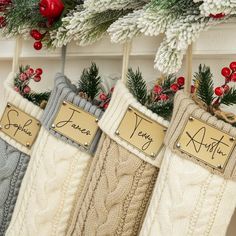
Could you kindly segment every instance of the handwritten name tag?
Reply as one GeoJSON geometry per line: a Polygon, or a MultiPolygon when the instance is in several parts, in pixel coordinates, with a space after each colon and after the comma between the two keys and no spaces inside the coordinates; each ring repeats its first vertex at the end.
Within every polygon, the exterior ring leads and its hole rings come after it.
{"type": "Polygon", "coordinates": [[[33,144],[35,141],[41,126],[40,122],[36,119],[13,105],[9,103],[8,103],[6,107],[0,122],[0,128],[1,132],[2,132],[24,146],[25,146],[30,149],[33,144]]]}
{"type": "Polygon", "coordinates": [[[176,148],[190,156],[207,165],[223,173],[235,145],[235,138],[220,130],[212,126],[207,124],[201,120],[200,120],[191,116],[188,120],[186,125],[184,129],[176,143],[176,148]]]}
{"type": "Polygon", "coordinates": [[[94,116],[85,111],[69,102],[65,101],[62,104],[52,125],[52,129],[86,148],[89,148],[99,128],[98,127],[98,119],[94,116]]]}
{"type": "Polygon", "coordinates": [[[155,159],[163,145],[164,136],[165,136],[166,127],[165,127],[143,114],[139,111],[132,107],[129,107],[124,116],[115,134],[142,152],[153,159],[155,159]]]}

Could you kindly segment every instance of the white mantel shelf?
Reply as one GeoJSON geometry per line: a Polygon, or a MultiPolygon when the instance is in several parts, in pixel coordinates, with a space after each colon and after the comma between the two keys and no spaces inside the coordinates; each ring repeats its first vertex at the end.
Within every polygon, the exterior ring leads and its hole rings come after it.
{"type": "MultiPolygon", "coordinates": [[[[193,45],[193,56],[197,58],[231,58],[235,57],[236,53],[235,39],[236,37],[236,20],[231,22],[216,26],[205,32],[202,32],[200,37],[193,45]]],[[[67,58],[88,57],[103,58],[101,57],[118,58],[122,56],[122,45],[118,44],[111,44],[108,37],[92,45],[84,47],[79,47],[74,43],[68,44],[67,54],[67,58]]],[[[154,58],[156,52],[161,42],[163,36],[155,37],[147,37],[143,36],[134,39],[132,46],[131,57],[138,57],[142,58],[147,57],[154,58]]],[[[21,59],[32,59],[36,58],[41,59],[41,58],[60,59],[60,48],[53,51],[43,50],[39,51],[33,50],[33,39],[28,41],[24,41],[21,55],[21,59]]],[[[14,49],[14,39],[0,40],[0,60],[11,60],[14,49]]]]}

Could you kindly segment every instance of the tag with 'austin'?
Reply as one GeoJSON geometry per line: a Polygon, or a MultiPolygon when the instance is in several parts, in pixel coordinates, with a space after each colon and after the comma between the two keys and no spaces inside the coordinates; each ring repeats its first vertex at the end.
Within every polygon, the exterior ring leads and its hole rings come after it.
{"type": "Polygon", "coordinates": [[[129,107],[124,116],[116,132],[116,136],[117,135],[122,139],[133,146],[147,156],[151,157],[154,161],[163,146],[163,142],[165,134],[166,127],[151,119],[133,107],[129,107]]]}
{"type": "Polygon", "coordinates": [[[8,103],[6,107],[0,122],[0,126],[1,132],[2,132],[24,146],[25,146],[30,149],[33,144],[35,141],[41,126],[40,122],[20,109],[9,103],[8,103]]]}
{"type": "Polygon", "coordinates": [[[81,145],[87,149],[89,148],[92,143],[95,136],[99,128],[98,125],[98,121],[97,117],[94,116],[80,108],[71,103],[67,101],[64,101],[61,105],[61,106],[52,125],[52,129],[57,132],[75,142],[80,145],[81,145]]]}
{"type": "Polygon", "coordinates": [[[203,121],[193,117],[189,117],[189,118],[183,130],[176,143],[175,148],[179,149],[180,151],[212,168],[219,171],[219,172],[223,173],[233,150],[235,146],[235,138],[211,125],[208,124],[203,121]]]}

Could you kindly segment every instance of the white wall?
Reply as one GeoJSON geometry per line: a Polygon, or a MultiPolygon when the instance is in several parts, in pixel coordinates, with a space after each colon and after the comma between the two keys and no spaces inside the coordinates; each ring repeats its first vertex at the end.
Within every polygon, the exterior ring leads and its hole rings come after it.
{"type": "MultiPolygon", "coordinates": [[[[210,66],[214,74],[215,84],[222,84],[223,79],[220,73],[222,67],[228,66],[231,61],[236,61],[236,51],[235,42],[236,34],[235,27],[236,23],[233,22],[223,26],[219,26],[212,30],[203,33],[198,41],[193,46],[193,71],[196,71],[200,63],[205,64],[210,66]]],[[[73,44],[69,45],[68,49],[66,65],[66,74],[72,81],[77,81],[80,75],[82,70],[90,65],[91,61],[96,62],[102,75],[120,75],[122,62],[122,47],[119,45],[110,44],[108,39],[106,39],[90,47],[80,48],[73,44]]],[[[60,71],[60,51],[49,52],[45,51],[36,52],[32,47],[33,42],[24,42],[21,57],[21,63],[25,65],[30,64],[33,68],[42,67],[44,71],[42,82],[37,84],[38,87],[32,87],[36,90],[53,88],[53,79],[56,72],[60,71]]],[[[154,80],[158,77],[159,73],[153,69],[153,62],[156,50],[161,40],[161,38],[139,38],[134,41],[131,54],[130,66],[136,69],[138,66],[147,80],[154,80]]],[[[0,102],[2,98],[2,83],[11,70],[11,61],[14,49],[14,42],[9,40],[0,42],[0,102]]],[[[236,213],[230,225],[227,236],[232,236],[236,235],[236,213]]],[[[184,74],[184,65],[179,74],[184,74]]],[[[236,112],[236,106],[230,110],[236,112]]]]}

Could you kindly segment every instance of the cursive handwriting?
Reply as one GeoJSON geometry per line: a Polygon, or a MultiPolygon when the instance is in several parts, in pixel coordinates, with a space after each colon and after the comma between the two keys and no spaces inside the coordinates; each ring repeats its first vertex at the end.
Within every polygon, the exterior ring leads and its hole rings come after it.
{"type": "Polygon", "coordinates": [[[80,127],[80,125],[76,123],[75,124],[75,119],[73,119],[76,113],[77,114],[82,113],[72,108],[69,108],[72,112],[69,118],[66,120],[61,121],[56,124],[56,127],[59,128],[66,127],[64,126],[70,125],[73,129],[78,131],[82,134],[86,134],[84,135],[89,136],[91,135],[91,131],[88,129],[80,127]]]}
{"type": "Polygon", "coordinates": [[[8,111],[7,115],[8,123],[3,127],[8,130],[9,129],[12,127],[16,128],[16,129],[14,133],[14,137],[18,132],[22,132],[29,136],[33,136],[32,135],[31,131],[28,128],[32,123],[33,122],[32,119],[27,120],[27,121],[22,125],[18,123],[12,123],[12,120],[11,120],[14,115],[17,117],[19,117],[19,112],[17,110],[11,109],[13,110],[8,111]]]}
{"type": "Polygon", "coordinates": [[[190,135],[189,131],[188,133],[187,131],[186,133],[190,139],[186,146],[186,147],[192,144],[195,151],[198,153],[204,148],[207,152],[211,153],[211,158],[214,159],[215,159],[216,155],[217,154],[221,156],[227,156],[227,154],[222,151],[222,147],[225,146],[230,147],[225,143],[223,141],[225,136],[223,134],[222,137],[218,139],[211,137],[209,138],[213,141],[209,143],[208,144],[205,140],[206,132],[207,132],[206,127],[201,127],[194,135],[190,135]]]}
{"type": "Polygon", "coordinates": [[[133,138],[135,134],[140,137],[144,139],[146,141],[142,146],[142,150],[144,150],[144,151],[148,149],[152,142],[154,141],[150,134],[146,133],[148,132],[141,131],[137,132],[138,129],[143,121],[145,121],[149,123],[153,123],[148,120],[140,116],[136,113],[134,113],[135,115],[135,123],[133,131],[130,136],[130,140],[131,139],[133,138]]]}

